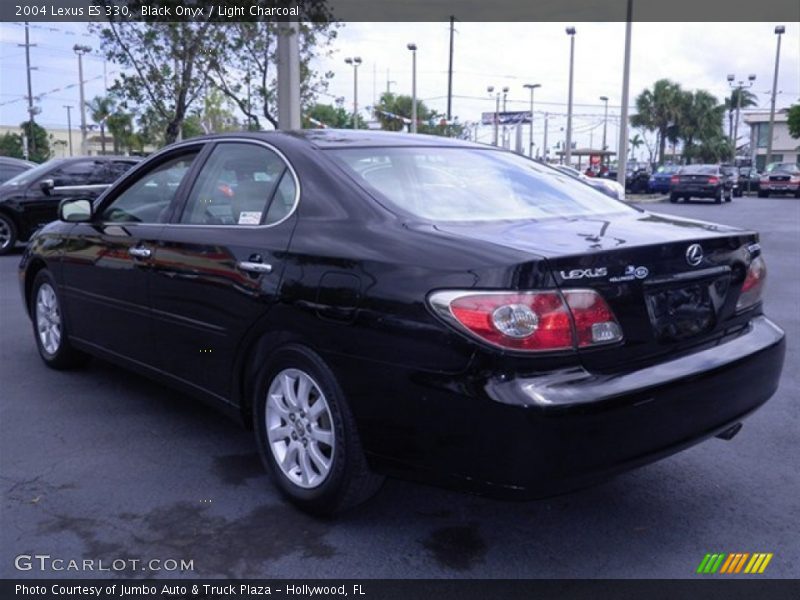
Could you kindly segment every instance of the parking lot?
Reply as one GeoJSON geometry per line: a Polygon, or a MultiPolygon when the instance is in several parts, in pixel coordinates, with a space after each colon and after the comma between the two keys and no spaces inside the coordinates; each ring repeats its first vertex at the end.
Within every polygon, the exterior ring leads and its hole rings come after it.
{"type": "MultiPolygon", "coordinates": [[[[0,482],[3,492],[0,577],[57,576],[65,573],[17,572],[13,563],[18,554],[46,554],[68,560],[129,558],[193,560],[193,576],[395,578],[450,577],[690,578],[707,552],[774,552],[766,577],[800,578],[800,403],[798,399],[800,352],[800,200],[746,197],[729,203],[647,204],[651,210],[760,230],[769,272],[765,312],[788,332],[786,366],[778,394],[746,422],[740,434],[729,442],[714,439],[658,463],[624,475],[598,487],[550,499],[530,502],[502,502],[391,480],[372,502],[336,520],[315,520],[284,504],[262,470],[251,434],[196,401],[98,360],[82,371],[56,373],[41,363],[18,294],[16,272],[20,252],[0,258],[0,482]]],[[[133,571],[128,576],[171,576],[133,571]]]]}

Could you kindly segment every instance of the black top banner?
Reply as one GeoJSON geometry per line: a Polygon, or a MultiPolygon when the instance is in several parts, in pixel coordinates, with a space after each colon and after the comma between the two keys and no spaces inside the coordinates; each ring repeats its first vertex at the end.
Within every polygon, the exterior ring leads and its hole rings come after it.
{"type": "Polygon", "coordinates": [[[113,19],[136,21],[215,21],[226,22],[271,20],[276,21],[309,21],[333,19],[348,22],[403,22],[446,21],[452,16],[461,21],[486,22],[518,21],[533,22],[618,22],[627,20],[629,6],[632,21],[665,22],[800,22],[800,3],[796,0],[761,0],[757,2],[731,2],[727,0],[399,0],[30,0],[4,0],[0,4],[0,21],[67,22],[113,19]]]}

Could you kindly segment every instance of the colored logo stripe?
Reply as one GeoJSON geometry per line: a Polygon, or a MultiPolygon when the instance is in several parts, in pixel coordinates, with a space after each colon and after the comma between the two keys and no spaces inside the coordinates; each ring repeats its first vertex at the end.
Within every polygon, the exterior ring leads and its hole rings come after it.
{"type": "Polygon", "coordinates": [[[759,574],[764,572],[767,566],[773,557],[773,553],[709,553],[704,556],[696,571],[699,574],[736,574],[741,573],[744,568],[744,574],[759,574]]]}

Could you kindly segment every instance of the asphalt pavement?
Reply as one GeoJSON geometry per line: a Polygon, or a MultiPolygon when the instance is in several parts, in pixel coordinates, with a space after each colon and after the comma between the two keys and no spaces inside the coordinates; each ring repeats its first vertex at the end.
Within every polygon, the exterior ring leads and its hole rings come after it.
{"type": "Polygon", "coordinates": [[[623,475],[603,485],[551,499],[527,502],[497,501],[399,481],[389,481],[376,498],[356,511],[334,520],[315,520],[283,502],[262,471],[251,433],[190,398],[98,360],[78,372],[56,372],[45,367],[37,355],[29,322],[23,311],[15,276],[20,253],[0,258],[0,485],[3,493],[0,529],[0,577],[85,576],[124,576],[416,578],[428,577],[689,578],[708,552],[770,552],[775,554],[763,577],[800,578],[800,380],[800,200],[736,198],[733,203],[648,204],[648,210],[759,229],[769,270],[765,312],[788,332],[786,366],[778,393],[746,422],[742,432],[730,442],[713,439],[660,462],[623,475]],[[14,558],[22,554],[45,554],[67,560],[193,560],[193,572],[146,572],[127,567],[121,572],[17,571],[14,558]]]}

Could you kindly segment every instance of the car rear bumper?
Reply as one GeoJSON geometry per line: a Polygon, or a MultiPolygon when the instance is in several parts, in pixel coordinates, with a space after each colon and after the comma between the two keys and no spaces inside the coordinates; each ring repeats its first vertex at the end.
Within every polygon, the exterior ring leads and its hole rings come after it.
{"type": "Polygon", "coordinates": [[[411,414],[424,415],[425,421],[398,427],[415,438],[397,438],[402,445],[389,451],[391,439],[398,431],[386,431],[379,444],[397,459],[386,461],[387,451],[372,457],[392,469],[410,471],[419,478],[481,493],[520,498],[545,496],[581,487],[671,454],[730,428],[765,402],[777,389],[785,351],[784,332],[763,316],[753,319],[748,331],[731,340],[693,354],[636,371],[611,375],[596,375],[579,368],[533,377],[492,377],[478,390],[469,383],[458,386],[448,383],[449,391],[427,389],[412,401],[411,414]]]}
{"type": "Polygon", "coordinates": [[[721,193],[722,187],[720,186],[702,186],[672,185],[670,189],[670,193],[695,197],[714,197],[719,193],[721,193]]]}

